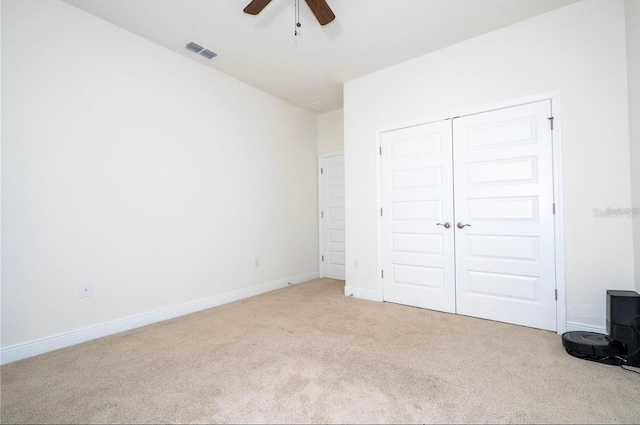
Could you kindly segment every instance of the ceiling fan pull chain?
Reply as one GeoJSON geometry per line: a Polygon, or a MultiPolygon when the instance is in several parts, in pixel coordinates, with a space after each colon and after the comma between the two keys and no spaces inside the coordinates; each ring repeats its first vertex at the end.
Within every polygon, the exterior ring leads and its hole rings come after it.
{"type": "Polygon", "coordinates": [[[295,23],[294,36],[298,36],[298,30],[301,26],[300,20],[299,17],[299,0],[294,0],[294,5],[295,23]]]}

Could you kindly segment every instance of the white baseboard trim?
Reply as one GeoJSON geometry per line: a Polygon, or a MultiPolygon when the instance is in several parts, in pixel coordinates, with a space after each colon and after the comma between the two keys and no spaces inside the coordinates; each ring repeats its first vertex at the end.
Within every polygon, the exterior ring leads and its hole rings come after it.
{"type": "Polygon", "coordinates": [[[381,301],[378,291],[359,288],[351,286],[345,286],[344,292],[345,296],[372,301],[382,302],[381,301]]]}
{"type": "Polygon", "coordinates": [[[598,333],[603,334],[607,334],[606,328],[603,328],[576,322],[567,322],[566,327],[566,332],[579,331],[585,331],[598,333]]]}
{"type": "Polygon", "coordinates": [[[4,348],[0,352],[0,364],[6,364],[70,346],[111,335],[190,314],[286,287],[290,284],[297,284],[319,278],[319,272],[315,271],[296,276],[221,294],[134,316],[100,325],[61,334],[4,348]]]}

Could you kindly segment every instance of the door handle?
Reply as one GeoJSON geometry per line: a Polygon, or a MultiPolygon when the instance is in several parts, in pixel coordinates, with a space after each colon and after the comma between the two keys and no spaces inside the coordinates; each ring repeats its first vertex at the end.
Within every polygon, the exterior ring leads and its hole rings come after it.
{"type": "Polygon", "coordinates": [[[463,229],[464,227],[468,227],[472,226],[469,224],[465,224],[461,222],[457,223],[458,230],[459,229],[463,229]]]}
{"type": "Polygon", "coordinates": [[[452,227],[451,223],[447,222],[445,223],[438,223],[435,225],[446,227],[444,228],[448,229],[452,227]]]}

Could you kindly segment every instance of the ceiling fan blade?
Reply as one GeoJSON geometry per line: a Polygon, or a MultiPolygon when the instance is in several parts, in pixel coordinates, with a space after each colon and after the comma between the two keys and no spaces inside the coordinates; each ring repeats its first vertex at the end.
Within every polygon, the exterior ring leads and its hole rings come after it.
{"type": "Polygon", "coordinates": [[[306,2],[321,25],[325,25],[331,22],[335,19],[335,15],[325,0],[306,0],[306,2]]]}
{"type": "Polygon", "coordinates": [[[243,11],[248,14],[255,15],[259,14],[271,1],[272,0],[252,0],[244,9],[243,11]]]}

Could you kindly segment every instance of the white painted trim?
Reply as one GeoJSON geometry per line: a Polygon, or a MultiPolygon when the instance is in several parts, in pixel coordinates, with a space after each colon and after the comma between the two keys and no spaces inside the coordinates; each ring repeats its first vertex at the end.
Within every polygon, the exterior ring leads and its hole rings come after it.
{"type": "Polygon", "coordinates": [[[323,159],[326,157],[323,155],[319,155],[317,162],[317,177],[318,175],[317,184],[318,209],[317,213],[318,221],[318,261],[319,277],[324,279],[324,274],[322,257],[323,249],[322,231],[323,221],[321,215],[323,209],[322,194],[322,182],[323,176],[321,172],[322,165],[323,159]]]}
{"type": "Polygon", "coordinates": [[[381,302],[382,300],[379,295],[378,291],[374,290],[365,289],[349,286],[345,286],[344,290],[345,296],[350,297],[366,300],[372,301],[381,302]]]}
{"type": "Polygon", "coordinates": [[[452,110],[427,116],[425,119],[409,121],[395,125],[380,127],[376,129],[376,134],[378,134],[390,131],[441,121],[457,117],[465,116],[497,110],[527,104],[537,102],[543,100],[552,100],[560,98],[560,91],[558,90],[517,98],[466,109],[462,110],[452,110]]]}
{"type": "Polygon", "coordinates": [[[566,310],[566,286],[565,263],[564,220],[563,170],[562,137],[561,94],[559,91],[550,94],[552,112],[554,127],[552,131],[553,167],[554,177],[553,181],[554,185],[554,201],[556,208],[556,213],[554,217],[555,247],[556,283],[556,287],[558,295],[556,306],[556,313],[557,333],[562,334],[567,331],[566,310]]]}
{"type": "MultiPolygon", "coordinates": [[[[552,132],[553,148],[554,190],[554,201],[556,205],[556,213],[554,217],[555,237],[555,244],[556,288],[558,292],[558,299],[556,305],[556,333],[561,334],[567,331],[566,312],[566,292],[565,269],[563,194],[562,155],[562,146],[561,91],[553,91],[472,108],[461,111],[436,114],[418,122],[414,121],[403,124],[378,128],[376,132],[376,142],[377,204],[379,209],[382,204],[382,182],[381,157],[378,153],[381,143],[381,137],[384,132],[440,121],[457,117],[465,116],[532,103],[544,100],[550,100],[554,119],[554,128],[552,132]]],[[[378,213],[377,225],[378,238],[378,271],[382,271],[383,263],[382,230],[382,219],[378,213]]],[[[380,300],[384,300],[383,285],[383,280],[380,273],[378,279],[378,296],[380,300]]]]}
{"type": "Polygon", "coordinates": [[[344,151],[335,151],[333,152],[321,154],[318,155],[319,158],[328,158],[328,157],[344,155],[344,151]]]}
{"type": "Polygon", "coordinates": [[[69,332],[33,341],[4,348],[0,352],[0,364],[6,364],[81,343],[145,326],[201,311],[289,286],[289,284],[297,284],[318,278],[320,274],[316,271],[307,273],[276,281],[209,297],[146,313],[92,327],[69,332]]]}
{"type": "Polygon", "coordinates": [[[383,218],[379,211],[382,207],[382,156],[381,152],[382,140],[382,133],[385,131],[376,131],[376,150],[375,155],[377,159],[376,162],[376,173],[377,177],[376,198],[378,209],[376,213],[377,219],[377,235],[378,257],[377,262],[378,268],[377,272],[378,280],[378,292],[377,296],[380,301],[384,301],[384,284],[382,271],[384,266],[383,251],[383,234],[382,230],[383,226],[383,218]]]}
{"type": "Polygon", "coordinates": [[[330,157],[344,155],[344,151],[339,151],[337,152],[332,152],[318,155],[317,167],[318,185],[318,244],[319,249],[318,253],[319,275],[320,278],[324,278],[323,262],[322,260],[323,246],[322,229],[323,221],[321,215],[322,210],[323,212],[322,193],[322,178],[321,169],[323,166],[323,160],[330,157]]]}
{"type": "Polygon", "coordinates": [[[602,328],[590,325],[574,322],[566,322],[566,332],[581,331],[585,331],[598,333],[603,334],[607,334],[606,328],[602,328]]]}

